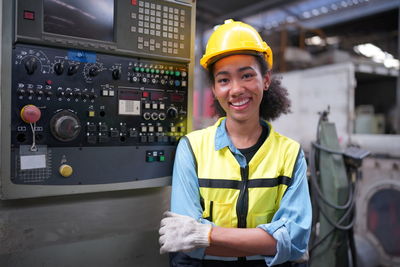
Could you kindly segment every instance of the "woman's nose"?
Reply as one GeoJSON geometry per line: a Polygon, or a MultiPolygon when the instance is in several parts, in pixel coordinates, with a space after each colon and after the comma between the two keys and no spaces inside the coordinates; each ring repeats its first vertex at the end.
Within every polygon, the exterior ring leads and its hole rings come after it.
{"type": "Polygon", "coordinates": [[[243,86],[241,82],[235,79],[233,81],[232,79],[230,94],[233,96],[241,95],[244,91],[244,90],[243,86]]]}

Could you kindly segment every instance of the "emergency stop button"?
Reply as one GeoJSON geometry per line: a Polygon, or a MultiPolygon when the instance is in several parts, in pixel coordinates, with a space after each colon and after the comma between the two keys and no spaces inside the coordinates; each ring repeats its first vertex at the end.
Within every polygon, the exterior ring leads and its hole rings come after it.
{"type": "Polygon", "coordinates": [[[66,178],[72,175],[73,171],[73,169],[70,165],[66,164],[64,164],[60,166],[59,171],[60,175],[66,178]]]}
{"type": "Polygon", "coordinates": [[[41,112],[39,108],[34,105],[25,105],[21,110],[20,115],[22,120],[27,123],[35,123],[39,120],[41,116],[41,112]]]}

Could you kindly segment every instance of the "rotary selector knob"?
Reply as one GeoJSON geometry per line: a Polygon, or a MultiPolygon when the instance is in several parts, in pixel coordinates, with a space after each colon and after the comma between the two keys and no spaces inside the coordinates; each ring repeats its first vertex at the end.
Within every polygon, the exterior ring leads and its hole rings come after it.
{"type": "Polygon", "coordinates": [[[169,107],[167,111],[167,116],[171,118],[177,118],[178,116],[178,112],[177,108],[173,107],[169,107]]]}
{"type": "Polygon", "coordinates": [[[112,74],[112,78],[115,80],[119,80],[121,77],[121,71],[118,69],[113,69],[112,74]]]}
{"type": "Polygon", "coordinates": [[[52,135],[58,140],[64,142],[72,141],[77,138],[81,130],[81,127],[79,119],[73,112],[65,110],[59,112],[52,117],[50,121],[50,127],[52,135]]]}
{"type": "Polygon", "coordinates": [[[26,93],[27,92],[23,89],[21,88],[17,90],[17,95],[20,96],[24,96],[26,93]]]}
{"type": "Polygon", "coordinates": [[[37,59],[33,57],[29,59],[25,62],[25,64],[24,65],[27,72],[27,74],[32,75],[34,73],[38,66],[37,59]]]}
{"type": "Polygon", "coordinates": [[[100,70],[96,67],[91,67],[89,70],[89,75],[90,77],[94,77],[98,75],[99,71],[100,70]]]}
{"type": "Polygon", "coordinates": [[[67,74],[69,75],[73,75],[73,74],[77,73],[79,66],[74,64],[70,65],[69,65],[67,70],[67,74]]]}
{"type": "Polygon", "coordinates": [[[64,64],[60,62],[56,62],[58,63],[55,63],[54,68],[54,70],[57,75],[61,75],[63,73],[64,69],[64,64]]]}

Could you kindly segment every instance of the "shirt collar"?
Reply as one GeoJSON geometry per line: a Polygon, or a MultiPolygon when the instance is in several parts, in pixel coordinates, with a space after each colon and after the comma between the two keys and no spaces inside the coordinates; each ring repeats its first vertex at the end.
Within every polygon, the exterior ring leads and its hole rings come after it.
{"type": "Polygon", "coordinates": [[[226,118],[223,118],[219,125],[217,127],[215,138],[215,150],[217,151],[223,148],[228,146],[232,151],[234,147],[226,130],[226,118]]]}
{"type": "MultiPolygon", "coordinates": [[[[226,130],[226,118],[222,118],[219,123],[217,127],[215,138],[215,150],[217,151],[223,148],[228,146],[231,151],[235,151],[236,149],[231,140],[226,130]]],[[[260,119],[260,123],[268,128],[270,128],[270,127],[266,121],[260,119]]]]}

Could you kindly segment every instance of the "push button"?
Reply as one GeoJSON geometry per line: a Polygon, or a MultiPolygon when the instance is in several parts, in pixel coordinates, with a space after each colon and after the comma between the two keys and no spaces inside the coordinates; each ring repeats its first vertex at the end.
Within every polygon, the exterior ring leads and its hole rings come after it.
{"type": "Polygon", "coordinates": [[[60,175],[66,178],[72,175],[73,171],[73,169],[70,165],[64,164],[60,166],[59,171],[60,175]]]}

